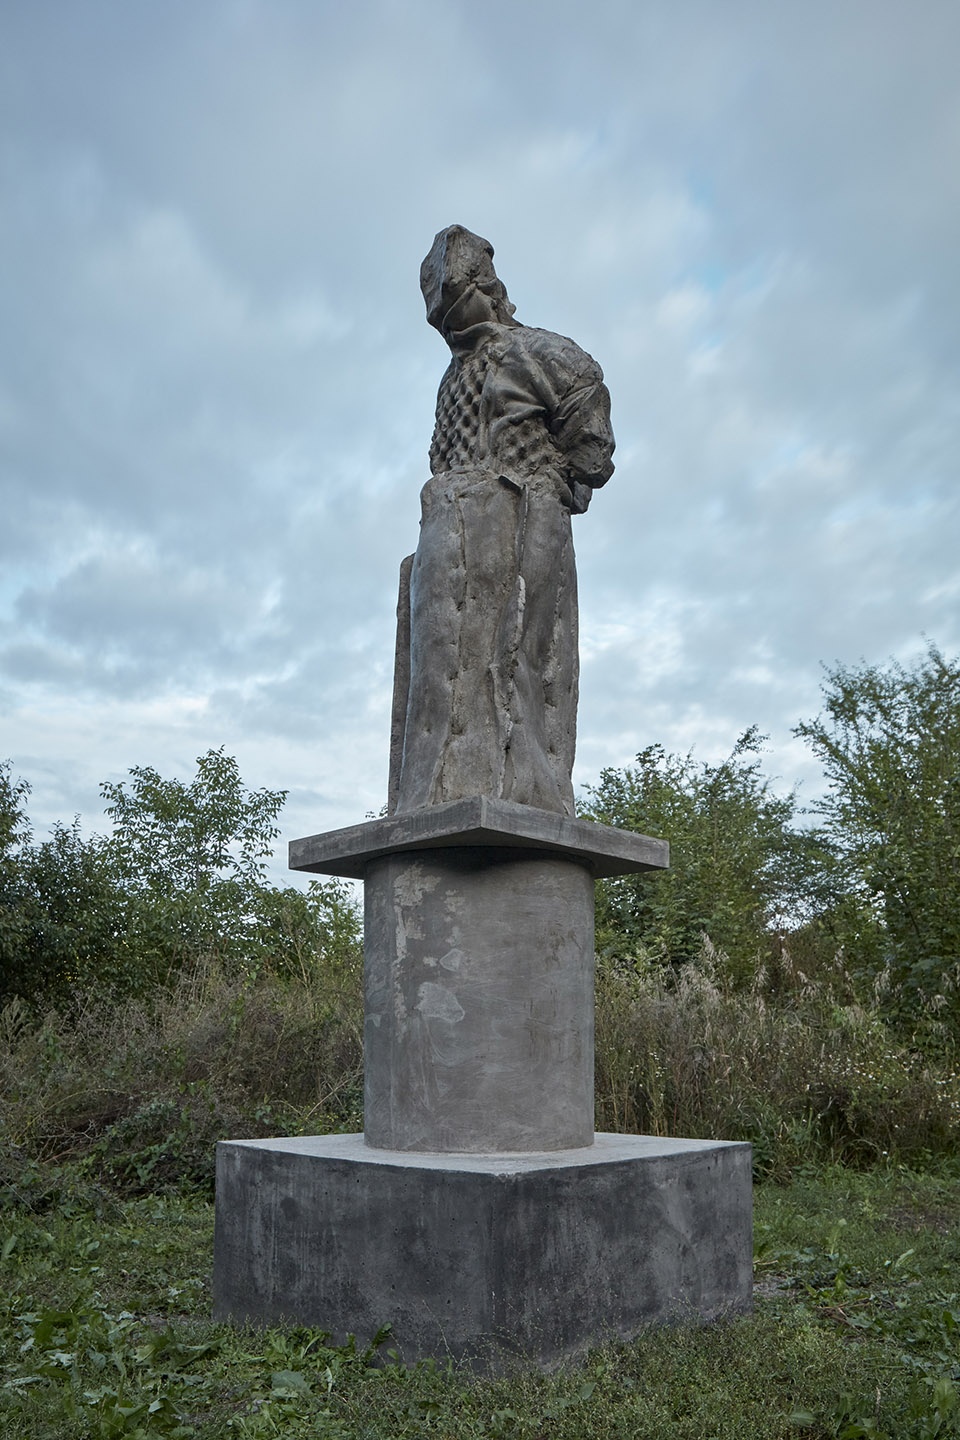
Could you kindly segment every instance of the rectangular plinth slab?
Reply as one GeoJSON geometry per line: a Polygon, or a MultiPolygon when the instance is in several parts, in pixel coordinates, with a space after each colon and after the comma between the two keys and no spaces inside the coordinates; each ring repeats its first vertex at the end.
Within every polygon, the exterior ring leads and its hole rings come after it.
{"type": "Polygon", "coordinates": [[[362,879],[369,861],[382,856],[412,850],[484,846],[558,854],[585,864],[596,879],[668,867],[670,847],[666,841],[532,807],[481,796],[441,804],[291,841],[289,848],[290,869],[362,879]]]}
{"type": "Polygon", "coordinates": [[[217,1319],[266,1323],[285,1321],[324,1328],[340,1343],[350,1333],[365,1341],[387,1322],[403,1359],[450,1356],[493,1367],[511,1353],[547,1363],[612,1337],[629,1338],[647,1323],[689,1319],[708,1320],[750,1309],[752,1275],[751,1149],[748,1144],[599,1134],[591,1147],[548,1153],[512,1155],[425,1154],[371,1149],[359,1135],[222,1142],[218,1145],[214,1296],[217,1319]]]}

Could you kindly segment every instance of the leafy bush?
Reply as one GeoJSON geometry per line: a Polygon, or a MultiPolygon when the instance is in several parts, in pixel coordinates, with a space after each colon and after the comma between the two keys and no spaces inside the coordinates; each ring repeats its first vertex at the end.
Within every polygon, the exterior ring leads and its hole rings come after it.
{"type": "Polygon", "coordinates": [[[798,726],[796,733],[808,741],[822,763],[830,786],[821,810],[827,835],[840,862],[846,904],[831,918],[834,935],[844,945],[850,964],[873,974],[885,970],[887,1008],[910,1024],[932,1004],[952,1017],[955,1035],[960,1036],[960,1007],[957,1002],[960,977],[960,662],[950,662],[931,644],[925,658],[909,670],[893,661],[887,666],[838,667],[826,673],[824,715],[798,726]]]}
{"type": "Polygon", "coordinates": [[[241,975],[264,965],[306,978],[317,954],[352,954],[360,940],[356,910],[342,882],[314,882],[305,893],[291,887],[278,888],[266,883],[266,862],[278,832],[275,821],[286,792],[245,790],[235,760],[219,749],[198,758],[196,777],[188,784],[164,780],[148,766],[131,770],[132,781],[102,786],[114,828],[108,837],[82,838],[77,824],[56,827],[50,840],[34,845],[24,807],[29,786],[12,780],[8,765],[0,771],[0,1004],[17,995],[35,1010],[79,1004],[93,991],[145,997],[182,971],[214,958],[241,975]]]}
{"type": "MultiPolygon", "coordinates": [[[[893,1036],[878,1014],[858,1003],[841,966],[815,983],[796,973],[791,993],[769,993],[761,974],[753,988],[733,987],[722,979],[725,968],[707,941],[698,960],[674,972],[601,963],[597,985],[596,1075],[598,1128],[629,1132],[747,1140],[753,1143],[757,1172],[785,1177],[797,1164],[830,1158],[862,1165],[892,1157],[910,1163],[954,1153],[960,1138],[960,1075],[954,1065],[931,1061],[893,1036]]],[[[781,968],[790,970],[788,951],[781,958],[781,968]]]]}
{"type": "Polygon", "coordinates": [[[730,757],[718,765],[700,764],[653,746],[638,754],[636,767],[603,770],[599,786],[587,788],[588,801],[580,813],[599,822],[669,839],[671,850],[671,869],[600,883],[597,898],[598,951],[628,960],[642,954],[646,960],[680,967],[698,957],[706,933],[723,956],[731,977],[745,983],[777,952],[779,934],[813,918],[833,896],[831,855],[818,832],[795,827],[796,796],[776,796],[761,773],[758,757],[764,738],[751,728],[740,738],[730,757]]]}
{"type": "Polygon", "coordinates": [[[212,1185],[215,1141],[231,1135],[252,1136],[362,1128],[361,962],[358,952],[347,967],[342,957],[328,957],[326,970],[318,961],[308,979],[280,976],[265,970],[238,985],[234,976],[213,962],[181,975],[148,999],[89,997],[83,1009],[62,1014],[50,1012],[37,1024],[21,1001],[10,1002],[0,1014],[0,1140],[25,1156],[53,1163],[84,1157],[91,1178],[121,1190],[139,1192],[176,1184],[212,1185]]]}

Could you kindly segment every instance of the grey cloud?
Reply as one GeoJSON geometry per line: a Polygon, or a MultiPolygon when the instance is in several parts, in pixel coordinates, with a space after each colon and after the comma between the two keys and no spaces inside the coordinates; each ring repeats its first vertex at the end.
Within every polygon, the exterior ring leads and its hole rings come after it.
{"type": "Polygon", "coordinates": [[[931,3],[922,24],[900,3],[655,3],[493,0],[481,11],[457,0],[343,6],[257,0],[121,7],[93,0],[83,7],[15,7],[6,18],[0,94],[0,478],[1,500],[0,684],[10,748],[43,769],[46,800],[83,750],[92,780],[146,761],[171,770],[221,741],[247,758],[249,783],[295,784],[298,824],[317,829],[378,807],[385,774],[396,564],[416,545],[417,502],[445,347],[424,324],[416,271],[435,230],[457,219],[491,238],[520,319],[571,334],[603,364],[613,397],[618,473],[577,527],[584,642],[579,779],[653,741],[721,755],[754,720],[774,734],[774,768],[803,765],[788,728],[818,706],[819,661],[909,653],[923,630],[949,649],[957,644],[957,215],[956,7],[931,3]]]}

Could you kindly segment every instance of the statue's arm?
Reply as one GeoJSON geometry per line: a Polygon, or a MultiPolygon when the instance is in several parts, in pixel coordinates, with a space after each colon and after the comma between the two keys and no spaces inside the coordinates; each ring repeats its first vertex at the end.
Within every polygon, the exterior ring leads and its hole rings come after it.
{"type": "Polygon", "coordinates": [[[613,456],[615,445],[610,418],[610,399],[601,368],[596,361],[571,340],[547,331],[531,331],[525,347],[529,378],[538,393],[552,438],[563,458],[565,475],[572,497],[571,509],[578,514],[586,509],[593,491],[606,483],[614,471],[613,456]]]}
{"type": "Polygon", "coordinates": [[[615,444],[610,418],[610,397],[599,366],[590,357],[583,355],[588,362],[561,396],[550,420],[550,429],[555,443],[565,458],[568,479],[578,487],[591,491],[604,485],[614,472],[613,455],[615,444]]]}

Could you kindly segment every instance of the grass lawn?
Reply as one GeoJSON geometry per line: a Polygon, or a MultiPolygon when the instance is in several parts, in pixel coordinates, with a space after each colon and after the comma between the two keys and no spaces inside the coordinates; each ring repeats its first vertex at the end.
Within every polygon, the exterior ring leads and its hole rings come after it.
{"type": "Polygon", "coordinates": [[[786,1188],[765,1182],[755,1193],[756,1305],[754,1316],[708,1327],[647,1331],[632,1343],[595,1349],[580,1364],[545,1375],[528,1368],[498,1380],[477,1379],[438,1360],[409,1370],[389,1362],[389,1336],[373,1355],[363,1347],[329,1349],[318,1331],[241,1331],[209,1322],[213,1209],[208,1199],[173,1195],[117,1200],[68,1171],[53,1181],[39,1173],[8,1189],[0,1216],[0,1434],[42,1440],[124,1436],[370,1437],[571,1437],[668,1437],[672,1440],[774,1440],[778,1437],[913,1440],[960,1435],[960,1182],[955,1172],[918,1173],[894,1168],[855,1173],[840,1167],[802,1173],[786,1188]]]}

